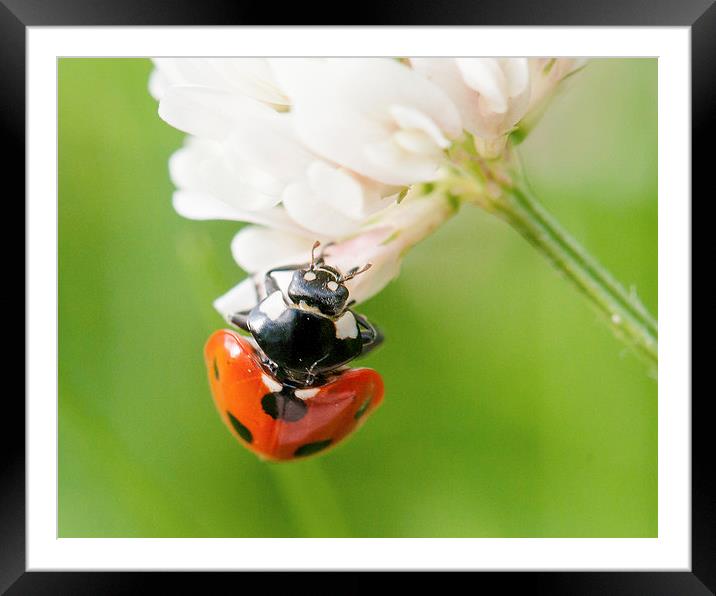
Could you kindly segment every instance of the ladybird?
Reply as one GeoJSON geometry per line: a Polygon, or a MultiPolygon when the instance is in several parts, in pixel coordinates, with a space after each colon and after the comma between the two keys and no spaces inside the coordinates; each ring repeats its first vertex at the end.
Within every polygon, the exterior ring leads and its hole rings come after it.
{"type": "Polygon", "coordinates": [[[323,257],[315,258],[316,241],[313,247],[310,264],[274,268],[265,274],[263,298],[257,284],[257,303],[252,309],[232,314],[229,321],[251,336],[243,336],[232,330],[215,331],[205,346],[205,360],[214,401],[225,423],[240,442],[263,458],[271,460],[290,460],[309,456],[333,447],[359,427],[383,400],[384,386],[380,375],[372,369],[347,367],[350,361],[375,349],[383,340],[383,334],[364,317],[352,310],[345,282],[368,269],[370,264],[343,274],[337,269],[326,264],[323,257]],[[285,295],[272,274],[279,271],[294,272],[285,295]]]}

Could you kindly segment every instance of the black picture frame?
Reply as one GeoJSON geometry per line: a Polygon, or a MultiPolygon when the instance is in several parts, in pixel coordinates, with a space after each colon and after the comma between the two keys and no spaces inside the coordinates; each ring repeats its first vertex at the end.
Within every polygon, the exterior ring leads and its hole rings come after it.
{"type": "MultiPolygon", "coordinates": [[[[447,1],[425,3],[397,0],[387,3],[357,3],[357,25],[393,25],[670,26],[690,26],[692,39],[692,190],[707,200],[714,192],[706,187],[712,177],[711,152],[706,144],[716,138],[716,5],[713,0],[614,0],[595,2],[568,0],[534,2],[529,0],[447,1]]],[[[301,3],[276,10],[277,5],[219,0],[122,0],[0,0],[0,127],[8,149],[5,176],[14,181],[17,194],[24,193],[25,124],[25,32],[30,26],[229,25],[290,24],[296,15],[306,24],[339,23],[342,17],[301,3]]],[[[484,581],[498,581],[501,588],[560,594],[707,594],[716,591],[715,496],[711,458],[710,421],[707,411],[708,396],[692,392],[692,572],[583,572],[483,573],[472,578],[478,589],[484,581]]],[[[156,573],[25,572],[25,475],[24,406],[9,390],[3,402],[4,433],[0,433],[5,444],[0,459],[0,591],[12,594],[83,594],[138,593],[169,589],[174,582],[181,582],[183,588],[205,591],[217,575],[205,573],[178,574],[156,573]]],[[[385,581],[381,574],[353,573],[319,580],[326,586],[345,592],[365,592],[371,584],[385,581]]],[[[302,574],[270,574],[270,593],[283,588],[295,590],[297,581],[315,584],[317,580],[302,574]]],[[[250,585],[243,579],[221,576],[236,588],[250,585]]],[[[432,579],[423,576],[420,583],[427,588],[432,579]]]]}

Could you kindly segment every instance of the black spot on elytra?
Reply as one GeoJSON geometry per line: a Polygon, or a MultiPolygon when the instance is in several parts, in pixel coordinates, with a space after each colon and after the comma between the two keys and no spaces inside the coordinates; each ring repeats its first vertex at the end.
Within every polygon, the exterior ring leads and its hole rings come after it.
{"type": "Polygon", "coordinates": [[[291,388],[285,387],[279,392],[267,393],[261,400],[263,411],[274,419],[279,419],[288,422],[295,422],[301,419],[306,415],[308,408],[307,404],[302,400],[296,397],[291,388]]]}
{"type": "Polygon", "coordinates": [[[227,411],[230,421],[233,427],[242,439],[251,444],[253,440],[253,436],[250,430],[237,419],[229,412],[227,411]]]}
{"type": "Polygon", "coordinates": [[[216,358],[214,358],[213,363],[213,370],[215,378],[218,381],[220,378],[219,370],[217,365],[217,361],[216,358]]]}
{"type": "Polygon", "coordinates": [[[319,452],[323,450],[328,447],[331,443],[333,439],[326,439],[326,440],[309,443],[298,447],[294,453],[294,456],[306,456],[314,454],[319,452]]]}
{"type": "Polygon", "coordinates": [[[363,416],[369,407],[371,403],[372,399],[372,397],[368,399],[358,408],[354,415],[354,419],[358,420],[359,419],[363,416]]]}

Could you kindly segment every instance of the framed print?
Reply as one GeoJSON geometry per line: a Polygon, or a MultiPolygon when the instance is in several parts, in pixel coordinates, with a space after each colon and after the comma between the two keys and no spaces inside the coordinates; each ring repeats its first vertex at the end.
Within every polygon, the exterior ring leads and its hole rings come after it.
{"type": "MultiPolygon", "coordinates": [[[[705,191],[707,150],[697,144],[713,136],[715,8],[708,2],[583,6],[550,2],[539,17],[519,3],[454,4],[440,11],[391,4],[363,25],[265,26],[263,14],[219,3],[6,3],[2,10],[3,128],[15,146],[6,169],[26,191],[26,442],[9,435],[3,472],[2,589],[16,594],[148,591],[175,578],[154,572],[194,571],[178,580],[202,588],[217,571],[481,571],[500,582],[563,593],[705,594],[714,589],[713,493],[702,399],[691,387],[691,194],[705,191]]],[[[375,575],[364,573],[340,578],[354,591],[367,590],[375,575]]],[[[12,402],[6,420],[21,420],[22,405],[12,402]]]]}

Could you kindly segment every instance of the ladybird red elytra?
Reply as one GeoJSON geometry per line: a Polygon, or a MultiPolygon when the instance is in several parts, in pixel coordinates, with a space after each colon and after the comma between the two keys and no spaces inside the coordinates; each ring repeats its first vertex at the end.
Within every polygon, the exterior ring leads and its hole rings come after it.
{"type": "Polygon", "coordinates": [[[335,446],[359,427],[383,400],[384,387],[381,377],[376,371],[366,368],[340,368],[321,378],[319,382],[310,386],[299,384],[278,376],[266,362],[264,355],[250,340],[231,330],[219,330],[212,334],[205,347],[205,360],[214,401],[224,422],[239,441],[262,458],[280,461],[306,457],[323,452],[335,446]]]}

